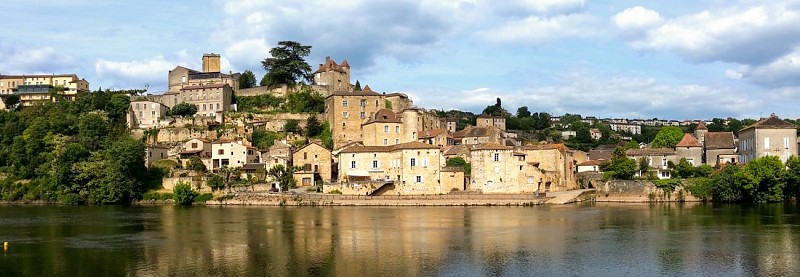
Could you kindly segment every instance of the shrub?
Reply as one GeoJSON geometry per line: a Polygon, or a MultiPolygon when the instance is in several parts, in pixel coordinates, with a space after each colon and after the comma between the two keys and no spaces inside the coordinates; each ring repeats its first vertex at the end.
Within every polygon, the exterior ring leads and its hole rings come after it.
{"type": "Polygon", "coordinates": [[[176,205],[191,205],[193,202],[195,197],[198,196],[198,193],[194,191],[189,183],[179,182],[173,189],[173,199],[176,205]]]}
{"type": "Polygon", "coordinates": [[[67,205],[78,205],[82,203],[83,202],[80,196],[80,195],[73,193],[66,193],[68,194],[64,194],[58,195],[57,199],[59,203],[67,205]]]}
{"type": "Polygon", "coordinates": [[[173,193],[161,193],[154,191],[149,191],[145,193],[144,192],[142,199],[142,200],[155,201],[161,201],[171,199],[173,199],[173,193]]]}
{"type": "Polygon", "coordinates": [[[703,201],[707,201],[711,199],[712,195],[712,190],[713,184],[710,178],[701,177],[699,178],[688,179],[688,184],[684,187],[691,195],[703,201]]]}
{"type": "Polygon", "coordinates": [[[341,195],[342,193],[341,191],[337,190],[333,190],[328,193],[330,194],[337,194],[341,195]]]}
{"type": "Polygon", "coordinates": [[[199,203],[204,203],[213,199],[213,195],[210,193],[203,193],[205,194],[200,194],[196,196],[193,200],[194,202],[199,203]]]}

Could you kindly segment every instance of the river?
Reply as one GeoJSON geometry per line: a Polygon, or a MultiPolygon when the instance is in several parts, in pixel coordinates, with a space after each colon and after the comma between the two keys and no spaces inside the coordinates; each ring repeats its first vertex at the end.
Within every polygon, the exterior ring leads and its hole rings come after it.
{"type": "Polygon", "coordinates": [[[100,207],[52,206],[0,206],[0,240],[9,242],[8,249],[0,253],[0,276],[399,276],[653,276],[714,276],[797,276],[800,271],[800,209],[794,204],[751,206],[696,204],[635,204],[591,203],[578,205],[519,207],[183,207],[164,206],[100,207]]]}

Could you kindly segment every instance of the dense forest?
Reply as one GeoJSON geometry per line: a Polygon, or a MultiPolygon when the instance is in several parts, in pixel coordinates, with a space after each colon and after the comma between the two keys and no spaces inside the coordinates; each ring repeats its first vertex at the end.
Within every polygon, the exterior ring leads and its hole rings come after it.
{"type": "Polygon", "coordinates": [[[0,190],[0,198],[7,201],[20,200],[39,200],[72,204],[82,203],[101,204],[127,203],[140,197],[152,180],[162,178],[157,172],[150,172],[144,167],[145,145],[142,141],[131,138],[125,124],[130,99],[125,93],[106,90],[78,94],[74,102],[56,98],[55,102],[42,102],[30,107],[12,111],[0,111],[0,190]]]}

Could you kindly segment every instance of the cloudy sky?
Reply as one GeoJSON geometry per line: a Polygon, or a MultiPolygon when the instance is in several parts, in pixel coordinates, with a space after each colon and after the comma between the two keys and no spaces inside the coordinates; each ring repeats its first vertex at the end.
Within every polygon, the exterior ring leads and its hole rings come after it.
{"type": "Polygon", "coordinates": [[[380,0],[230,1],[101,1],[79,0],[61,1],[5,0],[0,25],[5,26],[0,34],[0,74],[75,73],[91,82],[91,88],[147,88],[153,92],[166,90],[167,72],[177,65],[200,69],[202,53],[220,53],[223,58],[223,71],[253,70],[259,77],[265,73],[259,64],[278,41],[294,40],[313,47],[308,61],[314,68],[329,55],[338,62],[346,58],[353,68],[352,77],[378,91],[408,93],[419,107],[442,109],[454,108],[478,112],[501,96],[505,108],[513,112],[520,106],[555,114],[572,113],[602,117],[693,119],[720,117],[760,117],[774,112],[781,116],[797,118],[800,112],[800,1],[738,1],[696,0],[692,1],[464,0],[384,1],[380,0]]]}

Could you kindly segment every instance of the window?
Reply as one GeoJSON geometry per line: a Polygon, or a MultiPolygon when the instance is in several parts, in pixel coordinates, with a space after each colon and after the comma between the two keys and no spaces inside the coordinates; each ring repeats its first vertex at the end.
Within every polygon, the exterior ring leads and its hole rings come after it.
{"type": "Polygon", "coordinates": [[[342,107],[348,107],[348,102],[347,100],[343,100],[342,103],[342,107]]]}
{"type": "Polygon", "coordinates": [[[348,119],[348,112],[343,112],[342,115],[342,117],[346,119],[347,117],[348,119]]]}
{"type": "Polygon", "coordinates": [[[415,182],[418,183],[422,183],[422,176],[418,175],[416,176],[415,177],[415,182]]]}
{"type": "Polygon", "coordinates": [[[400,133],[400,126],[395,126],[395,131],[396,133],[400,133]]]}
{"type": "Polygon", "coordinates": [[[197,143],[192,143],[191,146],[191,148],[197,148],[198,147],[197,143]]]}
{"type": "Polygon", "coordinates": [[[395,144],[399,144],[399,139],[395,139],[395,144]]]}
{"type": "Polygon", "coordinates": [[[384,125],[384,133],[389,133],[389,127],[388,125],[384,125]]]}
{"type": "Polygon", "coordinates": [[[769,146],[770,140],[769,142],[769,137],[765,137],[764,140],[764,148],[765,150],[769,150],[770,147],[769,146]]]}
{"type": "Polygon", "coordinates": [[[410,165],[411,167],[415,167],[416,165],[416,160],[415,158],[411,158],[410,161],[410,165]]]}
{"type": "Polygon", "coordinates": [[[492,159],[496,162],[500,161],[500,154],[498,153],[494,153],[494,158],[492,159]]]}
{"type": "Polygon", "coordinates": [[[668,162],[667,158],[662,158],[662,166],[666,167],[667,165],[668,167],[668,162]]]}
{"type": "Polygon", "coordinates": [[[216,109],[219,110],[220,108],[220,104],[218,103],[216,103],[216,109]]]}
{"type": "Polygon", "coordinates": [[[303,155],[303,159],[307,159],[307,152],[304,152],[303,155]]]}
{"type": "Polygon", "coordinates": [[[351,161],[351,163],[350,168],[353,169],[357,168],[357,164],[356,161],[351,161]]]}
{"type": "Polygon", "coordinates": [[[427,167],[428,165],[428,158],[423,158],[422,161],[422,165],[423,167],[427,167]]]}
{"type": "Polygon", "coordinates": [[[218,152],[219,155],[224,155],[224,150],[223,149],[219,149],[218,152]]]}
{"type": "Polygon", "coordinates": [[[383,139],[383,145],[388,145],[388,139],[383,139]]]}
{"type": "Polygon", "coordinates": [[[360,106],[365,107],[366,105],[366,101],[365,99],[361,99],[360,102],[360,106]]]}
{"type": "Polygon", "coordinates": [[[670,178],[670,171],[660,171],[660,174],[661,178],[670,178]]]}
{"type": "Polygon", "coordinates": [[[373,160],[372,163],[372,167],[373,169],[377,169],[379,166],[379,162],[377,160],[373,160]]]}
{"type": "Polygon", "coordinates": [[[789,139],[788,137],[784,137],[784,149],[788,149],[789,147],[789,139]]]}
{"type": "Polygon", "coordinates": [[[361,113],[360,111],[360,118],[362,118],[362,119],[366,117],[365,114],[366,113],[362,111],[361,113]]]}

